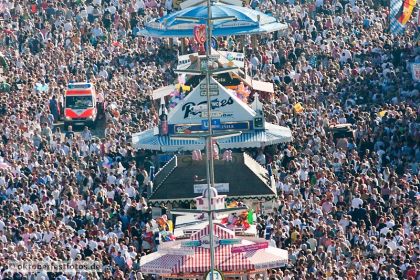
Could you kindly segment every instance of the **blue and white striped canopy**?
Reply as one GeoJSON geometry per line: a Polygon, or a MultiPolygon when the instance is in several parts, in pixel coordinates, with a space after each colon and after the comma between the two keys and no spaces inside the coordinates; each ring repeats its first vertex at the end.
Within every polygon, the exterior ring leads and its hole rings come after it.
{"type": "MultiPolygon", "coordinates": [[[[292,141],[292,136],[291,131],[288,127],[283,127],[268,123],[266,123],[266,130],[256,130],[242,133],[241,135],[219,140],[217,142],[222,149],[246,148],[259,147],[292,141]]],[[[165,152],[174,152],[198,150],[203,150],[205,146],[204,139],[197,140],[183,139],[176,139],[165,136],[154,135],[154,129],[150,129],[133,135],[133,144],[136,149],[157,150],[165,152]]]]}
{"type": "MultiPolygon", "coordinates": [[[[219,3],[213,3],[212,8],[212,18],[229,17],[236,17],[235,21],[231,20],[225,21],[217,21],[213,23],[213,35],[218,36],[240,35],[251,34],[267,33],[284,30],[288,28],[287,24],[280,23],[273,17],[252,9],[219,3]]],[[[146,24],[144,29],[139,32],[139,35],[151,37],[193,37],[193,30],[195,25],[206,23],[208,17],[207,12],[207,6],[194,6],[170,14],[158,19],[152,21],[146,24]],[[199,18],[200,20],[192,22],[181,18],[199,18]]]]}

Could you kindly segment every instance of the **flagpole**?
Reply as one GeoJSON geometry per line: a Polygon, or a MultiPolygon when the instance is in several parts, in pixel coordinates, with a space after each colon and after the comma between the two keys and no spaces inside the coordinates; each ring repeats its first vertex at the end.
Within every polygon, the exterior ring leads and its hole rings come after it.
{"type": "Polygon", "coordinates": [[[206,143],[206,147],[207,151],[206,155],[207,167],[207,185],[208,207],[209,232],[210,250],[210,280],[214,280],[215,259],[214,252],[214,238],[213,225],[212,198],[211,191],[214,186],[214,167],[212,135],[213,135],[211,105],[210,90],[211,72],[209,67],[210,65],[211,48],[212,30],[212,14],[211,10],[212,6],[211,0],[207,0],[207,8],[208,10],[206,26],[207,24],[206,36],[207,34],[206,47],[206,86],[207,108],[208,130],[208,135],[206,143]]]}

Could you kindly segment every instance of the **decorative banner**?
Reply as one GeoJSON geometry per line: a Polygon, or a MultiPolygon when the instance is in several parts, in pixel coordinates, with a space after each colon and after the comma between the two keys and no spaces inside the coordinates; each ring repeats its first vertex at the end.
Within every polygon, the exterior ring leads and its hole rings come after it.
{"type": "Polygon", "coordinates": [[[412,77],[414,81],[419,82],[420,80],[420,63],[412,63],[412,77]]]}
{"type": "Polygon", "coordinates": [[[262,243],[257,243],[249,245],[234,247],[232,247],[231,252],[234,253],[239,253],[253,251],[264,249],[268,248],[268,242],[260,242],[262,243]]]}
{"type": "Polygon", "coordinates": [[[194,36],[195,40],[199,46],[199,54],[203,54],[205,53],[204,44],[206,40],[206,25],[201,24],[194,27],[194,36]]]}
{"type": "Polygon", "coordinates": [[[204,43],[206,40],[206,25],[201,24],[194,27],[194,37],[197,43],[200,44],[204,44],[204,43]]]}

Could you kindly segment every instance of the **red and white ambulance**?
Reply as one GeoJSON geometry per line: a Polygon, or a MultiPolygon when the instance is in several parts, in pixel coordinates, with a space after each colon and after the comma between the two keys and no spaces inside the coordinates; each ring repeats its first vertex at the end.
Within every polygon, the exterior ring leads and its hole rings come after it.
{"type": "Polygon", "coordinates": [[[64,101],[64,126],[66,130],[69,125],[73,125],[78,126],[78,125],[94,127],[96,123],[98,111],[97,104],[97,98],[95,89],[93,83],[70,83],[67,88],[65,92],[64,101]]]}

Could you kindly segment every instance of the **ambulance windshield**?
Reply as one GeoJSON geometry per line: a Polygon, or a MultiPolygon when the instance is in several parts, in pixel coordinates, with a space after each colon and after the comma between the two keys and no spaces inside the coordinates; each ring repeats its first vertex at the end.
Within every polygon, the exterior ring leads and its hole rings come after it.
{"type": "Polygon", "coordinates": [[[76,109],[83,109],[91,107],[93,107],[93,103],[92,96],[67,96],[66,99],[66,106],[67,108],[76,109]]]}

